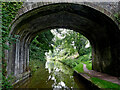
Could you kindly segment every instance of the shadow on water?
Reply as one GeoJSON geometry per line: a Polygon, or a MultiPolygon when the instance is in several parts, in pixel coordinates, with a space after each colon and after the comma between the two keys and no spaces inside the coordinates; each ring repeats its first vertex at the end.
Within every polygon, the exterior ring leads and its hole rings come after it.
{"type": "Polygon", "coordinates": [[[88,89],[85,83],[84,83],[78,79],[78,76],[76,75],[73,76],[73,70],[67,66],[62,64],[62,63],[55,61],[57,62],[53,61],[47,61],[46,63],[42,62],[41,61],[41,65],[39,69],[35,72],[34,73],[33,75],[24,81],[16,85],[15,84],[15,88],[49,88],[53,89],[60,88],[68,89],[77,88],[75,89],[80,88],[84,88],[85,90],[88,89]]]}

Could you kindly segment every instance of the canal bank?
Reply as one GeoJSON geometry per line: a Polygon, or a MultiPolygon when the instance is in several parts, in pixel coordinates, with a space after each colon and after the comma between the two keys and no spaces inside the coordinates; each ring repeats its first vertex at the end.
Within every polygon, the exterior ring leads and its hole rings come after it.
{"type": "Polygon", "coordinates": [[[78,76],[78,80],[80,77],[80,80],[84,79],[82,80],[85,81],[89,86],[89,84],[92,85],[88,88],[98,88],[103,89],[101,88],[108,89],[118,89],[116,90],[120,89],[120,81],[118,77],[111,76],[107,74],[99,72],[93,70],[89,70],[86,68],[86,64],[83,64],[83,70],[81,71],[80,72],[75,70],[76,71],[74,71],[77,76],[78,76]]]}
{"type": "Polygon", "coordinates": [[[92,89],[109,88],[113,88],[120,89],[120,86],[116,84],[117,83],[119,84],[120,81],[115,77],[111,79],[112,78],[105,77],[108,78],[110,80],[114,80],[114,82],[116,81],[116,83],[113,83],[106,81],[108,82],[104,81],[104,82],[100,80],[103,80],[98,78],[101,76],[105,76],[102,74],[103,75],[97,74],[91,72],[94,70],[88,70],[85,65],[86,64],[83,64],[83,68],[84,72],[81,72],[75,71],[66,65],[65,65],[62,63],[58,61],[47,61],[46,63],[44,62],[40,62],[41,64],[40,63],[40,68],[38,68],[38,70],[32,74],[32,76],[20,81],[20,82],[15,85],[14,84],[14,88],[52,88],[50,89],[61,88],[69,89],[76,88],[92,89]],[[105,86],[108,84],[109,84],[109,86],[105,86]],[[97,77],[98,79],[95,78],[97,77]],[[92,75],[94,74],[94,76],[92,75]],[[93,74],[90,74],[91,73],[93,74]]]}

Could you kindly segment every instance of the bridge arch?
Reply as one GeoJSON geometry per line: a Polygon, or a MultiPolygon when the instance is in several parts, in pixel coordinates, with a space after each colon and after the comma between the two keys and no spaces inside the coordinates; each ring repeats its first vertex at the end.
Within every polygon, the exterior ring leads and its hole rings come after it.
{"type": "Polygon", "coordinates": [[[29,46],[34,37],[40,33],[46,30],[48,30],[56,28],[64,28],[73,30],[79,32],[89,39],[90,42],[92,47],[92,54],[93,70],[99,71],[102,72],[107,73],[114,76],[119,76],[120,66],[119,64],[120,60],[120,46],[119,48],[120,42],[120,32],[118,27],[112,16],[112,14],[103,9],[98,10],[91,5],[91,8],[89,3],[87,6],[86,4],[66,3],[55,3],[51,4],[47,3],[46,5],[38,3],[32,6],[32,10],[30,7],[25,7],[18,12],[20,13],[16,17],[12,24],[11,23],[12,28],[10,32],[10,35],[19,35],[18,41],[15,44],[11,45],[11,49],[8,53],[8,66],[7,70],[9,75],[13,71],[15,76],[16,76],[23,73],[27,71],[27,69],[29,66],[29,46]],[[100,10],[104,10],[104,13],[101,12],[100,10]]]}

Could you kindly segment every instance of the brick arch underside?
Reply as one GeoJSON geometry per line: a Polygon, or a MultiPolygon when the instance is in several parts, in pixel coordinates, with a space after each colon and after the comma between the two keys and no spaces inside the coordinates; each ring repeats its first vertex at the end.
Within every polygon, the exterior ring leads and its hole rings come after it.
{"type": "Polygon", "coordinates": [[[115,76],[120,76],[119,72],[120,70],[120,64],[119,66],[120,60],[120,46],[119,48],[120,42],[120,32],[116,24],[108,17],[104,14],[90,7],[84,5],[74,4],[62,3],[58,3],[60,4],[55,4],[47,5],[34,9],[20,16],[15,22],[12,27],[11,34],[12,35],[21,35],[18,39],[20,40],[16,42],[16,44],[11,45],[11,49],[8,53],[8,66],[7,70],[9,75],[13,71],[15,76],[16,76],[22,73],[26,72],[26,70],[29,66],[29,46],[34,37],[40,33],[46,30],[48,30],[56,28],[62,28],[71,29],[75,31],[79,32],[89,39],[90,42],[92,47],[92,54],[93,70],[94,70],[106,73],[115,76]]]}

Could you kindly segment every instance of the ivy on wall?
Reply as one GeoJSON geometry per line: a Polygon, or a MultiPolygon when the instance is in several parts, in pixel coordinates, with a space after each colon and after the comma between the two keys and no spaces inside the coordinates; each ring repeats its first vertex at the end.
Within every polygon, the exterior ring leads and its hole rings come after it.
{"type": "Polygon", "coordinates": [[[10,30],[9,26],[12,21],[15,17],[15,16],[20,8],[22,7],[22,2],[1,2],[2,12],[2,26],[1,30],[2,34],[2,88],[6,89],[7,88],[12,88],[11,81],[11,76],[7,76],[6,78],[7,73],[6,69],[7,65],[6,60],[4,58],[4,50],[8,50],[9,48],[9,46],[5,44],[7,43],[5,42],[13,42],[14,41],[15,42],[17,37],[19,36],[15,35],[15,37],[9,37],[8,35],[10,30]]]}
{"type": "Polygon", "coordinates": [[[8,28],[10,24],[15,17],[15,15],[16,15],[18,10],[21,8],[22,4],[22,2],[2,2],[2,38],[3,36],[2,41],[3,45],[3,49],[7,49],[9,48],[5,45],[7,44],[3,44],[7,41],[16,40],[13,38],[8,37],[9,32],[10,30],[8,28]]]}
{"type": "Polygon", "coordinates": [[[115,17],[118,23],[120,24],[120,12],[113,15],[115,16],[115,17]]]}

